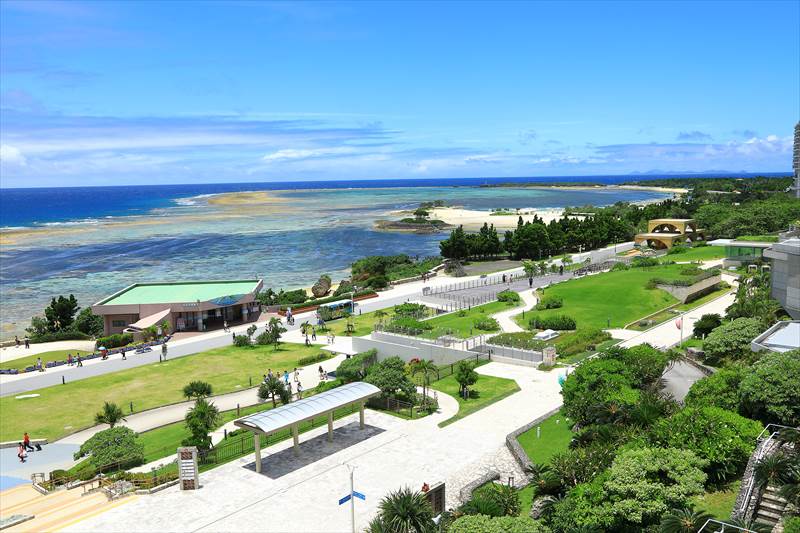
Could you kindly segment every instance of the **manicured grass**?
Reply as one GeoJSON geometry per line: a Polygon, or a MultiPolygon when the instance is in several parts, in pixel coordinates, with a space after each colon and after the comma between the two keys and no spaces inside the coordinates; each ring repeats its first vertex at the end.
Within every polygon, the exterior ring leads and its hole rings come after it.
{"type": "Polygon", "coordinates": [[[173,359],[163,363],[156,363],[33,391],[41,396],[18,400],[13,395],[0,398],[0,441],[17,439],[26,430],[34,438],[47,438],[52,441],[74,431],[92,425],[95,414],[105,401],[115,402],[128,412],[130,402],[134,403],[134,410],[138,411],[184,400],[181,388],[190,381],[201,380],[212,384],[215,394],[229,392],[250,386],[250,377],[256,385],[268,368],[279,371],[296,367],[299,359],[320,353],[320,347],[285,343],[276,350],[271,346],[256,346],[248,348],[229,346],[190,356],[173,359]]]}
{"type": "MultiPolygon", "coordinates": [[[[90,355],[92,352],[77,350],[57,350],[40,353],[36,355],[32,355],[9,361],[4,363],[0,363],[0,368],[7,369],[16,369],[23,370],[30,366],[35,366],[38,358],[41,358],[43,364],[53,361],[59,361],[66,360],[68,354],[72,354],[73,357],[90,355]]],[[[120,357],[118,354],[116,357],[120,357]]]]}
{"type": "Polygon", "coordinates": [[[696,510],[709,513],[717,519],[724,521],[729,520],[740,486],[740,479],[724,487],[719,490],[707,492],[703,495],[693,499],[696,506],[696,510]]]}
{"type": "MultiPolygon", "coordinates": [[[[353,322],[355,330],[353,336],[362,336],[367,335],[373,331],[374,325],[378,322],[378,318],[375,316],[375,312],[371,312],[360,315],[356,314],[349,319],[353,322]]],[[[337,336],[346,336],[348,320],[347,317],[333,321],[326,322],[326,326],[337,336]]],[[[317,336],[325,337],[325,332],[317,331],[317,336]]],[[[388,314],[391,315],[391,310],[387,310],[388,314]]],[[[383,319],[388,319],[389,315],[383,319]]]]}
{"type": "Polygon", "coordinates": [[[554,455],[568,449],[572,438],[571,423],[561,413],[557,413],[518,436],[518,441],[532,462],[539,464],[547,464],[554,455]],[[540,435],[537,439],[537,427],[541,428],[540,435]]]}
{"type": "Polygon", "coordinates": [[[469,399],[465,400],[459,395],[459,385],[453,374],[431,384],[431,388],[450,395],[458,400],[459,410],[457,414],[438,425],[443,427],[463,418],[520,390],[515,380],[479,374],[477,382],[470,388],[471,394],[469,399]]]}
{"type": "Polygon", "coordinates": [[[761,242],[771,243],[778,242],[779,238],[777,235],[771,235],[768,234],[764,235],[745,235],[736,237],[735,241],[761,242]]]}
{"type": "Polygon", "coordinates": [[[725,257],[725,248],[718,246],[703,246],[701,247],[691,248],[684,252],[675,254],[667,254],[663,259],[679,262],[690,261],[708,261],[717,259],[721,259],[725,257]]]}
{"type": "Polygon", "coordinates": [[[447,314],[442,316],[427,320],[426,322],[432,325],[434,329],[425,332],[423,336],[429,338],[436,338],[446,333],[462,338],[466,338],[483,333],[490,333],[487,331],[480,330],[474,327],[474,323],[479,319],[489,317],[493,314],[524,305],[520,303],[494,301],[483,305],[472,307],[471,309],[447,314]]]}
{"type": "Polygon", "coordinates": [[[583,277],[554,285],[545,291],[545,296],[560,297],[563,301],[563,308],[526,312],[524,320],[520,314],[515,318],[518,324],[527,329],[529,320],[532,314],[543,317],[562,314],[570,316],[576,320],[578,329],[589,327],[604,329],[608,327],[618,328],[673,304],[678,300],[663,290],[646,288],[648,281],[653,278],[673,279],[686,278],[679,273],[686,266],[682,265],[663,265],[655,267],[640,268],[602,273],[583,277]]]}
{"type": "Polygon", "coordinates": [[[595,346],[596,350],[589,350],[574,354],[561,356],[560,354],[556,359],[556,363],[567,364],[575,364],[599,352],[602,352],[620,341],[612,338],[601,342],[595,346]]]}
{"type": "Polygon", "coordinates": [[[530,516],[530,511],[532,506],[533,494],[533,485],[529,485],[518,491],[521,506],[519,516],[527,517],[530,516]]]}

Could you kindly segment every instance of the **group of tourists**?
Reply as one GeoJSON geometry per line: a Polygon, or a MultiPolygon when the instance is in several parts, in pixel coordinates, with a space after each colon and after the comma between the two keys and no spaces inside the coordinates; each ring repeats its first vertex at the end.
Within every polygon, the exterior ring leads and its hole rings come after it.
{"type": "Polygon", "coordinates": [[[21,342],[24,342],[24,346],[26,350],[30,348],[30,341],[28,337],[24,337],[24,341],[20,341],[20,340],[17,335],[16,337],[15,335],[15,347],[18,348],[21,346],[21,342]]]}
{"type": "Polygon", "coordinates": [[[293,387],[288,370],[284,370],[282,374],[274,374],[271,368],[268,370],[267,374],[264,374],[263,378],[264,384],[271,378],[275,377],[283,380],[285,386],[290,394],[296,393],[298,400],[302,398],[303,387],[300,381],[299,369],[295,367],[292,373],[294,385],[293,387]]]}
{"type": "Polygon", "coordinates": [[[28,433],[24,432],[23,441],[18,444],[18,453],[17,455],[21,463],[25,463],[29,452],[37,451],[41,451],[41,445],[36,443],[35,447],[31,445],[31,441],[28,433]]]}

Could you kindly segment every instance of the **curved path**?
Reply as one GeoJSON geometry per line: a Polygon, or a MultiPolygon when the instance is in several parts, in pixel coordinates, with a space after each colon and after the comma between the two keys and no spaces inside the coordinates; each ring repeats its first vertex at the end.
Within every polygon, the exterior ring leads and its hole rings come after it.
{"type": "Polygon", "coordinates": [[[527,331],[514,322],[513,318],[525,311],[531,310],[536,304],[538,300],[534,293],[534,289],[529,289],[518,293],[520,296],[524,305],[509,310],[490,315],[498,321],[502,332],[506,333],[521,332],[527,331]]]}

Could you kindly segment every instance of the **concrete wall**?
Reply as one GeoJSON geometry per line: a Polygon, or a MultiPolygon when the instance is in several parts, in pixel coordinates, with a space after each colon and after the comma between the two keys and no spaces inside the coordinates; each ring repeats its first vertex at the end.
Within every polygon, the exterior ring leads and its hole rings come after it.
{"type": "Polygon", "coordinates": [[[373,332],[369,337],[356,337],[352,338],[353,351],[361,352],[373,349],[377,350],[379,360],[394,356],[398,356],[405,361],[409,361],[415,358],[431,360],[438,365],[451,364],[468,357],[477,355],[472,352],[443,346],[418,340],[410,341],[406,344],[400,344],[407,339],[394,338],[384,333],[373,332]]]}
{"type": "Polygon", "coordinates": [[[108,335],[120,333],[130,324],[135,322],[139,319],[139,315],[135,314],[116,314],[112,315],[103,315],[104,323],[104,335],[108,335]],[[125,320],[125,325],[120,327],[111,326],[114,320],[125,320]]]}
{"type": "Polygon", "coordinates": [[[669,293],[679,300],[684,303],[693,295],[711,288],[722,281],[721,275],[718,275],[707,278],[687,287],[668,285],[657,285],[657,287],[669,293]]]}

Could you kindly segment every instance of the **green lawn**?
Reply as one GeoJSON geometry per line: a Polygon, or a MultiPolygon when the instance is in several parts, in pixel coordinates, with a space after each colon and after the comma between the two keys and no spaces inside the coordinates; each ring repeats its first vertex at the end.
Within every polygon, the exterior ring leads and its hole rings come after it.
{"type": "Polygon", "coordinates": [[[707,512],[719,520],[728,521],[730,517],[740,486],[740,479],[716,491],[706,492],[704,495],[693,498],[697,511],[707,512]]]}
{"type": "MultiPolygon", "coordinates": [[[[66,360],[68,354],[72,354],[73,357],[90,355],[91,352],[76,350],[56,350],[41,353],[36,355],[32,355],[9,361],[4,363],[0,363],[0,368],[7,369],[15,369],[24,370],[26,367],[35,365],[39,357],[45,365],[48,362],[66,360]]],[[[116,357],[121,357],[117,355],[116,357]]]]}
{"type": "MultiPolygon", "coordinates": [[[[644,331],[669,320],[675,318],[681,313],[694,309],[731,291],[730,287],[716,290],[704,296],[686,304],[680,304],[669,309],[651,316],[647,320],[654,323],[643,327],[637,323],[631,325],[628,329],[639,331],[644,331]]],[[[691,334],[691,331],[684,333],[691,334]]]]}
{"type": "Polygon", "coordinates": [[[672,254],[668,254],[663,258],[667,260],[680,261],[708,261],[717,259],[721,259],[725,257],[725,248],[718,246],[703,246],[701,247],[691,248],[682,253],[672,254]]]}
{"type": "Polygon", "coordinates": [[[546,464],[557,453],[567,450],[572,438],[571,424],[562,414],[557,413],[519,436],[518,441],[533,463],[546,464]],[[541,428],[540,435],[537,439],[537,427],[541,428]]]}
{"type": "MultiPolygon", "coordinates": [[[[367,335],[373,331],[374,326],[378,320],[373,311],[362,315],[355,315],[351,317],[353,323],[355,328],[355,332],[353,336],[362,336],[367,335]]],[[[346,336],[346,331],[348,319],[343,318],[333,321],[326,322],[326,326],[337,336],[346,336]]],[[[326,333],[318,331],[317,335],[324,337],[326,333]]]]}
{"type": "Polygon", "coordinates": [[[545,296],[560,297],[563,301],[563,308],[526,312],[524,319],[520,314],[515,318],[518,324],[527,329],[530,316],[536,314],[543,317],[564,314],[576,319],[578,329],[589,327],[604,329],[608,327],[620,328],[633,321],[653,313],[677,302],[675,298],[665,291],[658,289],[647,289],[646,285],[651,278],[676,279],[684,277],[679,273],[686,265],[662,265],[657,267],[635,268],[587,276],[554,285],[545,291],[545,296]]]}
{"type": "Polygon", "coordinates": [[[516,303],[495,301],[482,305],[473,307],[469,310],[464,310],[461,312],[456,312],[427,320],[426,322],[432,325],[434,329],[425,332],[423,336],[429,338],[436,338],[447,333],[462,338],[466,338],[483,333],[489,333],[488,331],[484,331],[474,328],[475,321],[509,309],[522,306],[521,302],[516,303]]]}
{"type": "Polygon", "coordinates": [[[736,237],[735,241],[759,242],[763,242],[770,243],[778,242],[779,238],[778,235],[771,235],[767,234],[765,235],[745,235],[736,237]]]}
{"type": "Polygon", "coordinates": [[[479,374],[478,380],[471,388],[471,394],[469,399],[465,400],[459,395],[459,386],[453,374],[431,384],[431,388],[447,394],[457,399],[459,406],[458,413],[449,419],[442,422],[438,426],[443,427],[467,416],[520,390],[515,380],[479,374]]]}
{"type": "Polygon", "coordinates": [[[74,431],[92,425],[94,416],[105,401],[117,402],[128,413],[130,401],[134,403],[134,410],[139,411],[183,400],[182,387],[191,381],[200,380],[211,383],[216,395],[248,387],[251,379],[257,384],[269,367],[278,372],[296,367],[300,358],[320,354],[320,347],[285,343],[276,350],[271,346],[256,346],[248,348],[225,347],[160,363],[156,363],[33,391],[41,396],[17,400],[13,395],[0,398],[0,441],[17,439],[26,430],[34,438],[47,438],[52,441],[74,431]]]}

